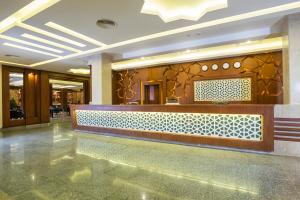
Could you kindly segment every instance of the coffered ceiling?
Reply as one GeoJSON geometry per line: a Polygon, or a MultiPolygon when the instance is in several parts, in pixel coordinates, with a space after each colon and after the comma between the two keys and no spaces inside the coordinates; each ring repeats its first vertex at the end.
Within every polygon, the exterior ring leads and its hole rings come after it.
{"type": "MultiPolygon", "coordinates": [[[[0,34],[0,61],[10,62],[45,70],[66,72],[71,68],[80,68],[87,67],[88,56],[102,52],[114,54],[118,58],[127,58],[172,51],[179,49],[207,46],[236,41],[243,41],[253,38],[263,38],[271,33],[270,28],[283,17],[288,14],[300,12],[300,1],[292,0],[228,0],[228,7],[209,12],[196,21],[186,20],[177,20],[167,23],[158,16],[140,13],[145,1],[141,0],[84,0],[55,0],[57,2],[27,19],[16,22],[11,28],[0,34]],[[102,29],[95,24],[100,19],[109,19],[117,22],[117,27],[110,29],[102,29]]],[[[0,22],[17,12],[25,6],[32,2],[32,0],[0,0],[0,22]]],[[[48,0],[36,0],[44,3],[48,0]]]]}

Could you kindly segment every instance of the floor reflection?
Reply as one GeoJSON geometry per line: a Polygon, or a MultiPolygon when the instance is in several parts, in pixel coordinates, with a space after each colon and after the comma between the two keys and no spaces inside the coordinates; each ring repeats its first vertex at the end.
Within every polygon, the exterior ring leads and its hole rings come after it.
{"type": "Polygon", "coordinates": [[[40,128],[11,130],[0,133],[0,200],[20,199],[63,200],[76,199],[80,200],[109,199],[139,199],[143,200],[150,199],[176,199],[180,200],[199,199],[226,199],[230,200],[239,199],[300,199],[299,189],[300,185],[300,159],[298,158],[251,154],[159,143],[81,133],[72,131],[69,123],[62,123],[40,128]]]}

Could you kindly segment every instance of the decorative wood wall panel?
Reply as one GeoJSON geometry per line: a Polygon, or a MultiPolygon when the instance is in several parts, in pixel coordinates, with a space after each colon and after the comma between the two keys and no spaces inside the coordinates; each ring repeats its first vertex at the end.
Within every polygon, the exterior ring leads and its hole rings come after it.
{"type": "Polygon", "coordinates": [[[149,81],[166,80],[166,84],[164,94],[167,97],[180,97],[180,103],[185,104],[189,104],[200,103],[198,102],[194,102],[194,97],[193,82],[198,80],[209,79],[221,79],[225,77],[249,77],[249,75],[254,76],[255,82],[255,102],[261,104],[283,104],[282,52],[272,52],[271,53],[267,53],[219,59],[178,64],[173,64],[149,68],[145,68],[133,70],[127,70],[115,72],[113,74],[113,104],[122,104],[131,101],[136,101],[140,102],[140,81],[149,81]]]}
{"type": "Polygon", "coordinates": [[[48,123],[50,120],[50,112],[49,114],[51,88],[49,84],[49,78],[53,79],[64,80],[69,81],[82,82],[84,86],[85,95],[84,102],[88,105],[90,98],[90,77],[77,76],[66,74],[37,70],[30,69],[17,67],[3,66],[2,70],[2,84],[3,88],[2,92],[3,100],[3,124],[5,128],[8,127],[27,125],[42,123],[48,123]],[[9,79],[10,81],[9,73],[19,73],[23,74],[24,78],[24,85],[23,89],[24,101],[24,119],[10,120],[10,92],[9,79]]]}

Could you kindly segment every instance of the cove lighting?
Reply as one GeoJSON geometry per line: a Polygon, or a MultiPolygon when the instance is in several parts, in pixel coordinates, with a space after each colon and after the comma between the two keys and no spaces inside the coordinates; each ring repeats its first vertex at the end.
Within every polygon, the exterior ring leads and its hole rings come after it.
{"type": "Polygon", "coordinates": [[[158,15],[165,23],[169,22],[182,19],[188,20],[192,20],[196,21],[200,19],[204,15],[209,12],[229,7],[227,0],[183,0],[185,1],[179,0],[144,0],[144,4],[141,13],[154,15],[158,15]]]}
{"type": "Polygon", "coordinates": [[[221,57],[241,55],[247,53],[254,53],[263,52],[271,50],[278,50],[283,48],[283,38],[279,37],[278,38],[274,38],[257,41],[254,41],[250,43],[242,43],[212,47],[201,49],[191,50],[188,52],[185,51],[181,52],[167,54],[149,57],[145,57],[144,59],[135,59],[113,63],[111,68],[114,70],[120,70],[132,68],[136,68],[163,64],[170,63],[176,63],[206,59],[221,57]]]}
{"type": "Polygon", "coordinates": [[[105,44],[94,39],[79,33],[62,26],[57,24],[53,22],[49,22],[45,24],[47,26],[62,32],[78,38],[82,40],[84,40],[98,46],[105,46],[105,44]]]}
{"type": "Polygon", "coordinates": [[[26,20],[37,14],[42,11],[55,4],[61,0],[34,0],[32,2],[13,14],[2,21],[0,23],[0,33],[2,33],[6,31],[16,25],[16,23],[25,21],[26,20]]]}
{"type": "Polygon", "coordinates": [[[54,42],[48,40],[35,36],[28,34],[25,33],[25,34],[20,35],[25,38],[33,40],[39,42],[53,46],[64,49],[70,51],[78,53],[81,52],[83,52],[79,50],[68,46],[67,46],[54,42]]]}
{"type": "Polygon", "coordinates": [[[223,24],[226,24],[254,18],[257,17],[269,15],[286,11],[294,9],[300,9],[300,1],[296,1],[298,2],[289,3],[278,6],[268,8],[264,9],[232,16],[215,20],[205,22],[170,30],[149,35],[128,40],[100,47],[92,49],[78,53],[73,54],[59,58],[44,61],[32,64],[29,66],[34,67],[55,62],[67,59],[69,59],[101,52],[104,50],[112,49],[118,47],[124,46],[136,43],[150,40],[168,36],[177,34],[191,31],[198,30],[223,24]]]}
{"type": "Polygon", "coordinates": [[[82,74],[86,75],[90,74],[90,69],[80,68],[78,69],[73,69],[67,70],[70,72],[76,74],[82,74]]]}
{"type": "Polygon", "coordinates": [[[7,36],[1,35],[0,34],[0,39],[8,40],[11,41],[23,44],[30,46],[35,47],[46,50],[51,51],[57,53],[61,53],[59,54],[63,53],[63,51],[48,47],[42,45],[36,44],[22,40],[7,36]]]}
{"type": "Polygon", "coordinates": [[[41,34],[51,38],[65,42],[79,47],[85,47],[86,45],[75,41],[67,38],[65,37],[60,36],[56,34],[51,33],[47,31],[34,27],[27,24],[21,23],[17,23],[17,27],[18,26],[25,29],[41,34]]]}
{"type": "Polygon", "coordinates": [[[25,67],[29,65],[17,63],[12,62],[2,61],[0,59],[0,64],[3,63],[1,64],[6,64],[16,66],[21,66],[25,67]]]}
{"type": "Polygon", "coordinates": [[[9,43],[3,43],[3,45],[11,47],[20,49],[33,52],[46,55],[54,57],[60,57],[60,56],[46,52],[37,50],[34,49],[21,46],[9,43]]]}

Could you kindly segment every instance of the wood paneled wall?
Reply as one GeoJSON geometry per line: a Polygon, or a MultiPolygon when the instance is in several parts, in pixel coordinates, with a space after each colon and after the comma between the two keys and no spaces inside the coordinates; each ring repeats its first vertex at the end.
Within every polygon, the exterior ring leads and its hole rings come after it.
{"type": "Polygon", "coordinates": [[[6,66],[2,66],[2,70],[3,104],[3,127],[11,127],[15,126],[36,124],[43,123],[50,123],[50,115],[49,111],[50,103],[50,95],[51,91],[49,83],[49,79],[67,80],[68,81],[82,82],[84,86],[85,96],[85,103],[88,103],[90,100],[90,78],[88,77],[77,76],[66,74],[50,72],[46,71],[36,70],[6,66]],[[23,73],[24,86],[23,91],[24,98],[23,102],[24,106],[24,119],[16,120],[10,120],[10,115],[9,74],[11,72],[23,73]]]}
{"type": "Polygon", "coordinates": [[[113,104],[125,104],[131,101],[140,101],[141,82],[146,81],[163,81],[166,83],[164,94],[167,97],[175,96],[180,98],[180,104],[194,104],[193,82],[196,80],[209,79],[220,79],[223,77],[239,77],[254,76],[255,84],[256,86],[254,95],[256,100],[255,102],[259,104],[283,104],[282,52],[278,51],[279,52],[273,52],[235,57],[210,60],[160,66],[148,68],[143,68],[134,70],[114,71],[113,74],[113,104]],[[233,64],[240,61],[241,67],[237,69],[233,64]],[[227,70],[222,67],[224,63],[228,63],[230,66],[227,70]],[[216,70],[213,70],[211,66],[216,64],[220,67],[216,70]],[[202,68],[204,65],[208,66],[208,70],[203,72],[202,68]]]}
{"type": "Polygon", "coordinates": [[[41,122],[41,80],[40,71],[34,70],[30,70],[26,69],[24,75],[24,80],[25,106],[25,114],[26,124],[29,125],[33,124],[37,124],[41,122]]]}

